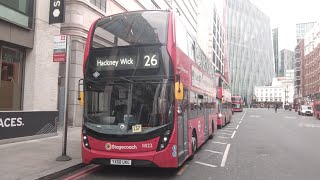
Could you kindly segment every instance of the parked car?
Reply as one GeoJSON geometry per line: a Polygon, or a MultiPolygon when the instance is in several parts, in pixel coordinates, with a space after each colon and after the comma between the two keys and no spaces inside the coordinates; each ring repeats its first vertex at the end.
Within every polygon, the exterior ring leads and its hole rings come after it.
{"type": "Polygon", "coordinates": [[[301,115],[309,115],[313,116],[313,111],[312,106],[306,105],[301,105],[298,111],[298,114],[301,115]]]}

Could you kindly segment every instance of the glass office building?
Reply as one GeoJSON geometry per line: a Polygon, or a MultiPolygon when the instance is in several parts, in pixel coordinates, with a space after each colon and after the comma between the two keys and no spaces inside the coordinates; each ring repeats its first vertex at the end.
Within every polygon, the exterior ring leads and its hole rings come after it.
{"type": "Polygon", "coordinates": [[[248,0],[227,0],[227,37],[230,72],[232,90],[232,94],[236,95],[240,95],[246,99],[247,103],[251,103],[253,95],[254,86],[262,86],[271,83],[274,76],[274,63],[272,43],[272,35],[269,18],[248,0]]]}

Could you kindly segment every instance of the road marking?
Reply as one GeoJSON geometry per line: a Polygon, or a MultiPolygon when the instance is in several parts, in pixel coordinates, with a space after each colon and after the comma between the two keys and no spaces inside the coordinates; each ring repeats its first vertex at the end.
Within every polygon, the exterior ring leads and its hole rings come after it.
{"type": "Polygon", "coordinates": [[[303,123],[299,123],[299,126],[302,127],[309,127],[314,128],[315,127],[316,128],[320,128],[320,124],[311,124],[303,123]]]}
{"type": "Polygon", "coordinates": [[[236,131],[234,131],[231,137],[232,138],[234,138],[234,134],[235,136],[236,131]]]}
{"type": "Polygon", "coordinates": [[[231,135],[233,134],[226,133],[220,132],[222,133],[217,133],[220,134],[231,135]]]}
{"type": "Polygon", "coordinates": [[[222,130],[220,131],[232,132],[234,131],[226,130],[222,130]]]}
{"type": "Polygon", "coordinates": [[[224,153],[221,164],[221,167],[224,167],[227,159],[228,153],[230,148],[230,144],[228,144],[224,153]]]}
{"type": "Polygon", "coordinates": [[[221,144],[228,144],[226,143],[214,141],[212,141],[212,143],[221,144]]]}
{"type": "Polygon", "coordinates": [[[228,124],[230,125],[227,125],[227,127],[235,127],[237,125],[235,124],[231,124],[233,125],[228,124]]]}
{"type": "Polygon", "coordinates": [[[242,121],[240,121],[239,123],[240,125],[242,121]]]}
{"type": "Polygon", "coordinates": [[[237,125],[236,129],[240,128],[239,127],[239,125],[237,125]]]}
{"type": "Polygon", "coordinates": [[[216,137],[221,138],[229,139],[229,137],[220,136],[216,136],[216,137]]]}
{"type": "Polygon", "coordinates": [[[218,154],[224,154],[221,152],[209,150],[205,150],[205,151],[218,154]]]}
{"type": "Polygon", "coordinates": [[[186,163],[178,172],[177,175],[180,176],[185,170],[188,166],[186,163]]]}
{"type": "Polygon", "coordinates": [[[237,126],[228,126],[225,128],[235,128],[237,126]]]}
{"type": "Polygon", "coordinates": [[[101,169],[102,169],[102,166],[98,165],[93,165],[93,166],[78,173],[68,177],[67,177],[62,180],[73,180],[82,178],[92,173],[101,169]]]}
{"type": "Polygon", "coordinates": [[[296,117],[286,117],[284,118],[292,119],[296,119],[296,117]]]}
{"type": "Polygon", "coordinates": [[[234,130],[236,128],[225,128],[223,129],[230,130],[234,130]]]}
{"type": "Polygon", "coordinates": [[[197,161],[195,163],[199,164],[210,167],[217,167],[217,166],[210,164],[205,163],[197,161]]]}
{"type": "Polygon", "coordinates": [[[249,117],[260,117],[262,116],[252,115],[249,117]]]}

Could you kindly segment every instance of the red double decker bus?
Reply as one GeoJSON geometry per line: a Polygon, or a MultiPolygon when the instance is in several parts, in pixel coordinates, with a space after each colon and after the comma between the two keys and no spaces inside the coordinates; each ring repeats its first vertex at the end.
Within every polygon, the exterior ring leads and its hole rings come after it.
{"type": "Polygon", "coordinates": [[[232,105],[232,111],[235,112],[242,112],[243,110],[243,101],[241,96],[233,96],[231,97],[232,105]]]}
{"type": "Polygon", "coordinates": [[[319,120],[320,118],[320,93],[316,93],[315,95],[314,93],[313,100],[313,113],[314,117],[318,118],[319,120]]]}
{"type": "Polygon", "coordinates": [[[119,14],[99,19],[93,23],[89,31],[85,50],[83,67],[84,71],[83,87],[84,91],[84,118],[82,134],[82,159],[85,164],[93,163],[111,165],[146,166],[170,168],[179,166],[187,159],[193,157],[198,147],[202,145],[207,139],[211,138],[217,126],[215,102],[216,97],[214,67],[212,62],[208,60],[195,41],[182,24],[179,17],[168,11],[138,11],[119,14]]]}
{"type": "Polygon", "coordinates": [[[217,102],[217,110],[218,108],[217,117],[217,128],[220,129],[230,123],[232,118],[232,114],[231,95],[231,89],[229,85],[222,75],[217,73],[216,72],[217,96],[216,95],[217,102]]]}

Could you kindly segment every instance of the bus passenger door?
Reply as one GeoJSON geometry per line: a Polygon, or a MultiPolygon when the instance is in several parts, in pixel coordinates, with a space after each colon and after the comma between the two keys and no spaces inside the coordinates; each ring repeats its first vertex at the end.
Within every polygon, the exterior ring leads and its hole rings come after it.
{"type": "Polygon", "coordinates": [[[208,100],[208,96],[206,95],[205,95],[202,101],[203,106],[202,107],[204,111],[204,127],[205,125],[204,129],[205,137],[206,139],[209,135],[209,109],[207,107],[208,100]]]}
{"type": "Polygon", "coordinates": [[[179,165],[181,164],[188,155],[189,154],[188,149],[188,116],[189,98],[188,91],[184,86],[184,98],[182,101],[178,101],[178,107],[179,105],[178,112],[178,161],[179,165]]]}

